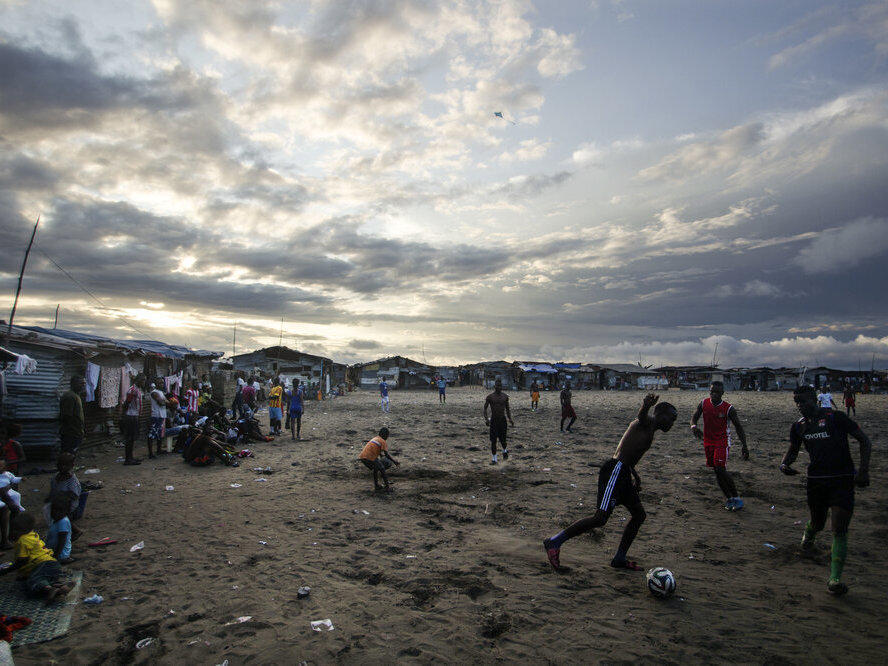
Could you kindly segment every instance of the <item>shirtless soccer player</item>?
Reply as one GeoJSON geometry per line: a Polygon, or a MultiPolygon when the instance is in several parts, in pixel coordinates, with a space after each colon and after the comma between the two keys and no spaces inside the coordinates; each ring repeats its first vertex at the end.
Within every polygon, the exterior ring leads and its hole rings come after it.
{"type": "Polygon", "coordinates": [[[507,428],[506,421],[508,417],[508,424],[514,427],[510,411],[508,396],[502,392],[502,380],[496,379],[494,386],[494,392],[488,395],[485,401],[483,413],[486,423],[489,427],[492,459],[490,465],[497,465],[497,452],[496,443],[498,439],[501,443],[504,461],[508,459],[507,438],[507,428]],[[488,406],[492,415],[488,416],[488,406]]]}
{"type": "Polygon", "coordinates": [[[657,404],[659,397],[649,393],[644,399],[636,420],[632,421],[622,437],[613,457],[604,464],[600,470],[598,484],[598,504],[595,514],[577,521],[554,536],[543,541],[549,562],[556,571],[563,571],[560,562],[560,549],[565,541],[606,524],[616,505],[623,504],[630,512],[631,518],[626,525],[617,552],[611,562],[613,568],[641,570],[637,564],[627,559],[627,552],[646,516],[638,494],[641,482],[634,468],[651,445],[656,430],[669,431],[678,416],[674,406],[666,402],[657,404]],[[656,404],[652,418],[647,412],[656,404]]]}
{"type": "Polygon", "coordinates": [[[847,592],[847,586],[840,581],[847,551],[847,533],[854,506],[854,486],[865,487],[869,484],[869,465],[872,443],[856,423],[841,412],[819,407],[815,390],[808,385],[795,389],[794,400],[802,416],[792,427],[790,433],[790,446],[779,468],[786,475],[799,474],[792,466],[803,444],[811,459],[807,471],[807,499],[811,517],[805,528],[801,545],[804,550],[812,549],[816,534],[824,528],[828,512],[830,512],[833,535],[831,554],[831,571],[827,590],[832,594],[840,595],[847,592]],[[860,443],[860,463],[856,475],[848,443],[849,434],[860,443]]]}
{"type": "Polygon", "coordinates": [[[691,421],[691,430],[697,438],[703,441],[707,467],[713,468],[719,486],[726,498],[725,509],[731,511],[741,510],[745,505],[739,495],[733,479],[726,469],[728,454],[730,447],[730,437],[729,420],[734,426],[742,445],[741,456],[742,460],[748,460],[749,456],[745,432],[739,420],[736,409],[729,403],[723,400],[724,386],[721,381],[713,381],[710,386],[710,398],[704,399],[697,407],[691,421]],[[702,415],[704,427],[702,433],[697,424],[702,415]]]}

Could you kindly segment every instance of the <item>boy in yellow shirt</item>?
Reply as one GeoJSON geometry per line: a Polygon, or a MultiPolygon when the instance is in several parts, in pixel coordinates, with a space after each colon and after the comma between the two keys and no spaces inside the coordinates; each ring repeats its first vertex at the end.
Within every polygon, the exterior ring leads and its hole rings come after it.
{"type": "Polygon", "coordinates": [[[389,436],[389,432],[388,428],[384,427],[379,430],[378,436],[373,438],[365,445],[360,454],[359,458],[364,465],[373,471],[373,477],[375,490],[381,490],[390,491],[390,485],[385,470],[393,464],[400,465],[400,463],[391,457],[388,451],[387,444],[387,440],[389,436]],[[384,487],[379,485],[377,477],[381,474],[384,483],[384,487]]]}
{"type": "Polygon", "coordinates": [[[72,588],[70,584],[59,582],[63,569],[34,529],[36,522],[33,513],[23,512],[16,515],[11,522],[11,534],[16,539],[14,548],[15,558],[13,565],[0,571],[1,575],[17,569],[19,579],[23,581],[29,594],[33,596],[44,596],[48,605],[59,599],[64,598],[72,588]]]}

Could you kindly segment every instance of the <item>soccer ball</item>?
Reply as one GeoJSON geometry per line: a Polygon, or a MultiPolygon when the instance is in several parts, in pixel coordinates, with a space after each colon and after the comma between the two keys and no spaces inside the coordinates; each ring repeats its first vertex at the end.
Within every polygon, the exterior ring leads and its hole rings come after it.
{"type": "Polygon", "coordinates": [[[662,598],[666,598],[670,596],[674,593],[676,586],[675,578],[671,571],[663,567],[656,567],[649,570],[646,575],[646,582],[648,589],[655,597],[662,598]]]}

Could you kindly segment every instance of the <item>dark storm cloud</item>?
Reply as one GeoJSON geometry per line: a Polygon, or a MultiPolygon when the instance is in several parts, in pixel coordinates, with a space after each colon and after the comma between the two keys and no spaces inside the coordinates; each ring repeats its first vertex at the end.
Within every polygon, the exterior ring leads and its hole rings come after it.
{"type": "Polygon", "coordinates": [[[29,157],[20,153],[11,152],[11,147],[5,143],[0,143],[0,149],[5,153],[0,156],[0,190],[12,189],[19,190],[51,190],[59,180],[59,175],[47,162],[29,157]]]}
{"type": "Polygon", "coordinates": [[[52,55],[36,48],[23,48],[9,43],[0,43],[0,113],[18,125],[55,125],[81,121],[90,114],[126,105],[138,89],[130,79],[100,76],[92,58],[80,55],[71,60],[52,55]]]}

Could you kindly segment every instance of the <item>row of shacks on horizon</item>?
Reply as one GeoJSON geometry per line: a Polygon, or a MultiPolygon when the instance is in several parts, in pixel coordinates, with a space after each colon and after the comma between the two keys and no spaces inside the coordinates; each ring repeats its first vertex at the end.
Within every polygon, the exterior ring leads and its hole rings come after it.
{"type": "MultiPolygon", "coordinates": [[[[375,390],[384,379],[391,390],[432,388],[440,377],[449,385],[491,388],[498,379],[507,390],[528,390],[535,382],[542,392],[559,390],[568,380],[575,390],[655,390],[678,389],[705,390],[714,379],[723,381],[727,390],[790,390],[803,383],[838,391],[848,384],[863,393],[888,391],[888,370],[845,371],[824,367],[778,368],[720,368],[714,365],[646,367],[638,363],[558,363],[523,361],[495,361],[456,366],[435,366],[400,355],[349,365],[283,346],[274,346],[225,358],[223,352],[193,349],[151,340],[116,339],[80,332],[24,326],[9,327],[0,321],[0,417],[22,424],[22,443],[29,458],[36,460],[54,457],[58,447],[58,398],[69,388],[72,375],[89,376],[91,388],[84,406],[86,433],[84,447],[113,443],[119,438],[117,409],[134,378],[140,375],[162,383],[167,392],[197,381],[207,386],[218,403],[229,406],[235,395],[237,378],[281,379],[289,385],[296,378],[309,388],[308,399],[347,393],[353,389],[375,390]]],[[[142,426],[145,431],[150,414],[149,401],[143,401],[142,426]]]]}

